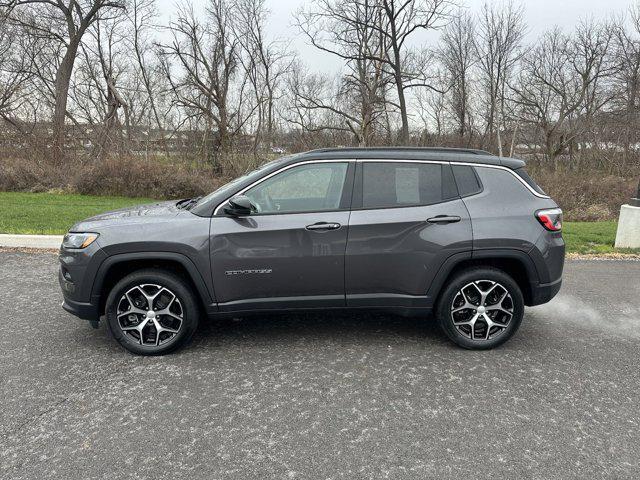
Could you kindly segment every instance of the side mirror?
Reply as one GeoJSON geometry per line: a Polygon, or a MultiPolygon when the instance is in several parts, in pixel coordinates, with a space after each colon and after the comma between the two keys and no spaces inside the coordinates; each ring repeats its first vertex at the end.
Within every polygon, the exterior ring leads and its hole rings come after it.
{"type": "Polygon", "coordinates": [[[233,216],[246,216],[250,215],[254,209],[253,205],[248,197],[244,195],[238,195],[233,197],[228,200],[228,206],[224,210],[226,214],[233,216]]]}

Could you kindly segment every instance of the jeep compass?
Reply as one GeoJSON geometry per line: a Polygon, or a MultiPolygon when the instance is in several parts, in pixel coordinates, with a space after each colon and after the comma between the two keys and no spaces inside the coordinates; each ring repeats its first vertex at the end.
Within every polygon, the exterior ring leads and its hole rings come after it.
{"type": "Polygon", "coordinates": [[[347,148],[317,150],[285,157],[266,164],[203,197],[144,205],[98,215],[73,225],[61,245],[59,278],[64,298],[63,309],[97,326],[102,317],[116,340],[132,353],[156,355],[170,352],[188,343],[201,318],[227,314],[242,315],[254,312],[344,309],[385,309],[405,315],[434,315],[447,336],[458,345],[472,350],[496,347],[514,335],[523,320],[524,307],[546,303],[560,290],[565,250],[561,233],[563,213],[528,175],[521,160],[494,156],[479,150],[428,148],[347,148]]]}

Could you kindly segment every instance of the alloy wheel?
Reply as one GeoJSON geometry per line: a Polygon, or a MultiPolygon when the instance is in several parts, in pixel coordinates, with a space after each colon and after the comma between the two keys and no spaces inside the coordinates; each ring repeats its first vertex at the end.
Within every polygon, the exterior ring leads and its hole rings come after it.
{"type": "Polygon", "coordinates": [[[514,302],[509,292],[504,286],[497,282],[489,280],[478,280],[465,285],[454,296],[451,307],[451,319],[456,329],[467,338],[480,341],[492,339],[502,334],[508,326],[514,316],[514,302]]]}
{"type": "Polygon", "coordinates": [[[127,339],[143,346],[156,346],[163,345],[175,338],[182,328],[184,317],[184,311],[181,303],[177,295],[167,288],[156,284],[141,284],[127,290],[120,298],[117,308],[117,323],[127,339]]]}

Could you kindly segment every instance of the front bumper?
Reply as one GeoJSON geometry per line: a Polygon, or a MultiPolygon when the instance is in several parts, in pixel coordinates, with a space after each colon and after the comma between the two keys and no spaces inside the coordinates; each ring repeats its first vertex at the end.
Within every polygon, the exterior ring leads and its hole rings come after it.
{"type": "Polygon", "coordinates": [[[106,256],[98,246],[95,243],[83,250],[61,249],[59,255],[60,266],[58,276],[63,296],[62,309],[82,319],[97,321],[99,317],[99,310],[98,299],[92,295],[92,290],[97,268],[106,256]]]}
{"type": "Polygon", "coordinates": [[[66,311],[82,319],[89,320],[95,320],[99,318],[98,306],[88,302],[84,302],[73,299],[70,295],[76,292],[76,285],[64,278],[62,266],[60,267],[58,277],[63,294],[63,299],[62,308],[66,311]]]}
{"type": "Polygon", "coordinates": [[[95,321],[99,318],[98,306],[90,303],[77,302],[70,299],[65,298],[62,304],[62,308],[69,313],[81,319],[95,321]]]}

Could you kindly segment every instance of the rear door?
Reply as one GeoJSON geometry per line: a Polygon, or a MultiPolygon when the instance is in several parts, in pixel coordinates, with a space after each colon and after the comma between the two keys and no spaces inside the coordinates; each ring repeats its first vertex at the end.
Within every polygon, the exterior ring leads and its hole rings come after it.
{"type": "Polygon", "coordinates": [[[448,257],[456,253],[472,251],[472,235],[470,219],[463,201],[459,198],[450,166],[447,162],[431,162],[364,160],[357,163],[352,211],[349,223],[349,233],[345,261],[345,285],[347,306],[396,306],[419,307],[429,305],[426,294],[439,268],[448,257]]]}
{"type": "Polygon", "coordinates": [[[345,305],[344,274],[344,255],[346,246],[350,203],[355,165],[353,161],[328,161],[308,162],[287,167],[264,179],[243,191],[256,207],[256,213],[246,217],[232,217],[224,215],[224,207],[211,219],[211,255],[214,286],[219,309],[225,311],[277,308],[290,308],[345,305]]]}

